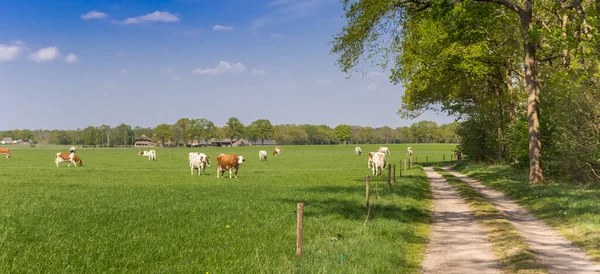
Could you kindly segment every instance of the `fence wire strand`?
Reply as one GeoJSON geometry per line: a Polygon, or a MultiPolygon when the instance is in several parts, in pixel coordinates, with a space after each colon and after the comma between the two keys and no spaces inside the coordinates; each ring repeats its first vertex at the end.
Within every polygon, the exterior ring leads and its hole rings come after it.
{"type": "MultiPolygon", "coordinates": [[[[244,233],[233,239],[219,245],[213,247],[203,252],[199,255],[195,257],[190,258],[175,265],[164,268],[156,273],[164,273],[172,269],[184,266],[192,262],[200,259],[205,257],[209,254],[216,251],[231,245],[232,244],[237,242],[241,239],[249,236],[270,227],[288,217],[295,215],[297,213],[297,209],[292,211],[284,214],[278,218],[260,227],[256,228],[244,233]]],[[[340,191],[340,192],[333,194],[322,200],[315,202],[304,207],[305,209],[312,207],[316,205],[324,202],[340,195],[348,191],[340,191]]]]}

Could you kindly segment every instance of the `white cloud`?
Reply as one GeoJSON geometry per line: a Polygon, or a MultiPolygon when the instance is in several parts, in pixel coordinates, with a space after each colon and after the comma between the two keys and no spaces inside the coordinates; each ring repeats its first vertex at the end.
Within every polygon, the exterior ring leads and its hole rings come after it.
{"type": "Polygon", "coordinates": [[[73,53],[69,53],[65,59],[66,62],[69,63],[77,63],[79,61],[78,57],[74,54],[73,53]]]}
{"type": "Polygon", "coordinates": [[[241,63],[235,63],[231,64],[225,61],[220,61],[217,67],[213,69],[206,69],[196,68],[193,72],[194,74],[205,75],[215,75],[223,73],[227,73],[229,72],[234,73],[245,72],[246,70],[245,66],[241,63]]]}
{"type": "Polygon", "coordinates": [[[275,0],[270,2],[266,5],[271,7],[274,6],[280,6],[288,3],[289,2],[291,1],[289,0],[275,0]]]}
{"type": "Polygon", "coordinates": [[[274,89],[285,90],[293,88],[296,86],[296,82],[293,80],[283,80],[281,81],[270,81],[263,83],[262,88],[265,89],[274,89]]]}
{"type": "Polygon", "coordinates": [[[315,78],[314,83],[316,85],[327,85],[332,83],[332,81],[328,79],[320,77],[316,77],[318,78],[315,78]]]}
{"type": "Polygon", "coordinates": [[[160,72],[163,75],[170,75],[175,74],[175,70],[172,68],[166,67],[162,67],[161,65],[160,72]]]}
{"type": "Polygon", "coordinates": [[[91,11],[81,16],[80,18],[84,20],[95,19],[100,19],[108,17],[108,14],[94,10],[95,11],[91,11]]]}
{"type": "Polygon", "coordinates": [[[366,86],[366,90],[369,91],[373,91],[377,90],[378,87],[377,84],[371,83],[373,84],[368,84],[370,85],[366,86]]]}
{"type": "Polygon", "coordinates": [[[165,11],[155,11],[155,12],[145,15],[136,17],[128,18],[122,22],[125,24],[138,24],[144,21],[155,22],[177,22],[181,20],[177,17],[177,16],[165,11]]]}
{"type": "Polygon", "coordinates": [[[29,58],[34,61],[39,63],[48,61],[52,61],[60,55],[59,51],[57,47],[46,47],[48,48],[43,48],[36,52],[29,55],[29,58]]]}
{"type": "Polygon", "coordinates": [[[251,70],[252,74],[254,74],[264,76],[266,74],[265,70],[254,68],[251,70]]]}
{"type": "Polygon", "coordinates": [[[10,44],[0,44],[0,62],[9,61],[11,61],[17,58],[26,48],[24,44],[25,43],[23,43],[19,41],[15,41],[10,44]]]}
{"type": "Polygon", "coordinates": [[[369,78],[382,78],[384,77],[384,73],[380,72],[369,72],[365,75],[369,78]]]}
{"type": "Polygon", "coordinates": [[[253,21],[251,27],[253,29],[258,29],[268,25],[277,25],[301,18],[310,16],[323,9],[327,5],[335,4],[338,1],[328,0],[311,0],[297,1],[275,0],[266,4],[272,9],[271,13],[263,17],[253,21]]]}
{"type": "Polygon", "coordinates": [[[214,25],[213,28],[214,31],[231,31],[235,28],[232,26],[216,25],[214,25]]]}

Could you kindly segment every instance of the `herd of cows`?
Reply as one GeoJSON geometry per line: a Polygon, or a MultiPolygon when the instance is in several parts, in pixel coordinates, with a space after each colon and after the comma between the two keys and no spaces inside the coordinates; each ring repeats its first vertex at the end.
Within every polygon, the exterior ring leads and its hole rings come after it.
{"type": "MultiPolygon", "coordinates": [[[[217,157],[217,178],[223,177],[225,171],[229,170],[229,178],[232,178],[232,171],[237,179],[238,167],[246,161],[243,156],[238,156],[231,154],[219,154],[217,157]]],[[[390,150],[386,147],[379,147],[377,152],[368,152],[368,168],[371,169],[374,176],[383,174],[383,171],[387,164],[385,157],[391,154],[390,150]]],[[[197,152],[189,152],[188,156],[189,164],[192,176],[197,169],[197,175],[206,174],[206,167],[210,167],[210,157],[203,153],[197,152]]],[[[76,154],[76,147],[71,147],[68,152],[57,152],[55,160],[56,165],[58,168],[60,163],[67,162],[69,168],[72,164],[75,166],[83,166],[81,159],[76,154]]],[[[139,151],[138,155],[148,157],[149,161],[157,161],[156,150],[150,150],[148,151],[139,151]]],[[[262,149],[259,153],[259,161],[267,161],[267,152],[262,149]]],[[[6,159],[10,157],[10,151],[6,148],[0,148],[0,155],[5,155],[6,159]]],[[[276,146],[273,151],[273,155],[280,155],[282,150],[280,146],[276,146]]],[[[360,147],[355,147],[354,154],[362,155],[362,151],[360,147]]],[[[414,155],[410,146],[407,150],[407,155],[414,155]]]]}

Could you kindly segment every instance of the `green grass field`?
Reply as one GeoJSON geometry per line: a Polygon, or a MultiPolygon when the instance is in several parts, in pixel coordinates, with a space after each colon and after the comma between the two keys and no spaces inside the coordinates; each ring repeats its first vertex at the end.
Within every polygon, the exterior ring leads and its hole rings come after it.
{"type": "MultiPolygon", "coordinates": [[[[387,273],[414,273],[419,269],[428,236],[430,197],[428,182],[419,168],[402,175],[392,189],[387,188],[382,177],[372,180],[372,206],[369,220],[363,230],[359,232],[366,217],[364,177],[370,174],[365,156],[353,155],[354,145],[336,146],[283,146],[282,156],[271,156],[272,147],[157,149],[157,162],[151,162],[145,157],[137,155],[137,149],[77,149],[84,166],[67,168],[66,162],[57,168],[54,162],[55,153],[68,149],[11,147],[12,158],[0,160],[0,273],[43,272],[100,272],[255,273],[259,272],[342,273],[382,272],[387,273]],[[238,179],[216,179],[216,156],[220,153],[233,153],[244,156],[247,160],[240,168],[238,179]],[[202,151],[213,159],[206,176],[191,176],[186,153],[190,151],[202,151]],[[299,201],[304,203],[304,220],[303,257],[295,257],[296,229],[296,205],[299,201]],[[260,162],[257,152],[263,148],[269,152],[268,162],[260,162]],[[375,183],[379,195],[375,196],[375,183]]],[[[411,145],[417,156],[450,154],[455,145],[411,145]]],[[[393,153],[387,157],[388,162],[396,163],[405,157],[406,145],[388,145],[393,153]]],[[[364,152],[375,151],[378,145],[361,145],[364,152]]]]}

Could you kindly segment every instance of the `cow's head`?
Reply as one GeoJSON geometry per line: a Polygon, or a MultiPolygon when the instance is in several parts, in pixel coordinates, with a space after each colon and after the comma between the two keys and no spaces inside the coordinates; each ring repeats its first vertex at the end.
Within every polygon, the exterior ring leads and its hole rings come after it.
{"type": "Polygon", "coordinates": [[[237,162],[239,164],[243,164],[245,161],[246,160],[242,157],[244,156],[239,156],[237,162]]]}
{"type": "Polygon", "coordinates": [[[77,156],[74,156],[74,160],[76,161],[79,166],[83,166],[81,159],[77,156]]]}
{"type": "Polygon", "coordinates": [[[139,151],[138,155],[143,155],[143,151],[139,151]]]}
{"type": "Polygon", "coordinates": [[[210,161],[208,155],[206,158],[206,165],[209,166],[210,166],[210,161]]]}

